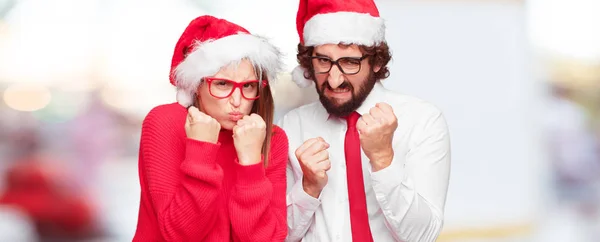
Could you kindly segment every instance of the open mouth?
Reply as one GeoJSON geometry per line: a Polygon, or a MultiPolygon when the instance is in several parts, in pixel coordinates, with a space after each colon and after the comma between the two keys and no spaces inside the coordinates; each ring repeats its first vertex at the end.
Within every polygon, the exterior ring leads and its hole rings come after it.
{"type": "Polygon", "coordinates": [[[334,97],[339,98],[345,97],[351,94],[352,90],[352,86],[348,83],[344,83],[334,89],[330,86],[327,84],[326,83],[325,90],[329,95],[330,96],[334,97]]]}
{"type": "Polygon", "coordinates": [[[330,90],[331,92],[336,93],[342,93],[349,92],[350,90],[350,88],[346,87],[348,88],[337,88],[332,90],[331,88],[330,90]]]}

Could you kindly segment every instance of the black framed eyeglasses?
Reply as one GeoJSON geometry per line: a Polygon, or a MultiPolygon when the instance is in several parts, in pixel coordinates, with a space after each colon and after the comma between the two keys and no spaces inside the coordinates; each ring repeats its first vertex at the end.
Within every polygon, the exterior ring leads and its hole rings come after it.
{"type": "Polygon", "coordinates": [[[338,67],[338,68],[343,74],[352,75],[356,74],[361,71],[361,66],[362,60],[366,59],[370,55],[365,55],[361,57],[342,57],[334,61],[328,57],[322,56],[311,56],[312,65],[315,73],[320,74],[324,74],[329,72],[334,64],[338,67]]]}

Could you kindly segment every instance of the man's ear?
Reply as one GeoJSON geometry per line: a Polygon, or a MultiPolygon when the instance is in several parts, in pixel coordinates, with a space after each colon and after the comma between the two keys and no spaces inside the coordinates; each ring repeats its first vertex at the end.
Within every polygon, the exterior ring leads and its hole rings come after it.
{"type": "Polygon", "coordinates": [[[375,65],[377,66],[373,66],[373,71],[376,73],[380,71],[381,70],[381,66],[379,65],[375,65]]]}

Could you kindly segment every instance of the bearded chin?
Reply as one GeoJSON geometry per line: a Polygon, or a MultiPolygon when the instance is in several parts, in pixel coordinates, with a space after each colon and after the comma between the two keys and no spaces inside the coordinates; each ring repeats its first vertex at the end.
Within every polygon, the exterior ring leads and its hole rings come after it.
{"type": "Polygon", "coordinates": [[[338,100],[334,98],[327,97],[324,93],[329,84],[325,81],[319,88],[316,84],[315,86],[319,95],[319,99],[323,106],[327,111],[331,115],[341,118],[347,116],[358,109],[366,99],[372,90],[377,80],[375,80],[374,76],[372,71],[367,78],[367,80],[363,81],[361,86],[357,88],[353,87],[348,81],[347,85],[349,85],[352,93],[351,99],[347,101],[342,103],[338,100]]]}

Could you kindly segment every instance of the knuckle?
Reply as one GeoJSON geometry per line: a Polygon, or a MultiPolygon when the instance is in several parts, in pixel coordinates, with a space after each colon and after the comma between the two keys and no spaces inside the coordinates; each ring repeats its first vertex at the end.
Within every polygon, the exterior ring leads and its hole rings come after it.
{"type": "Polygon", "coordinates": [[[309,165],[308,160],[305,154],[300,154],[298,159],[299,159],[300,162],[304,164],[304,165],[308,167],[309,165]]]}
{"type": "Polygon", "coordinates": [[[357,124],[356,128],[357,126],[357,129],[361,130],[359,129],[362,129],[364,126],[364,122],[360,122],[360,120],[357,124]]]}
{"type": "Polygon", "coordinates": [[[376,127],[370,126],[372,127],[369,127],[365,128],[365,132],[368,136],[369,135],[373,134],[374,131],[375,133],[376,127]]]}
{"type": "Polygon", "coordinates": [[[311,168],[313,172],[317,174],[321,177],[322,176],[322,172],[321,172],[323,169],[317,167],[313,167],[311,168]]]}

